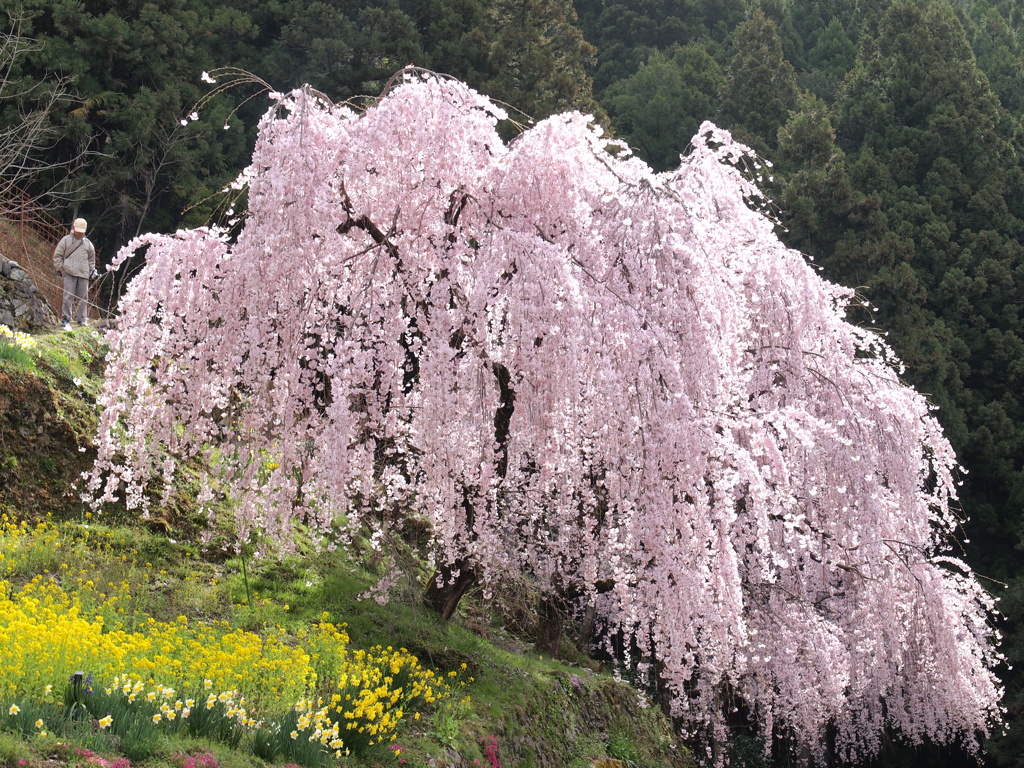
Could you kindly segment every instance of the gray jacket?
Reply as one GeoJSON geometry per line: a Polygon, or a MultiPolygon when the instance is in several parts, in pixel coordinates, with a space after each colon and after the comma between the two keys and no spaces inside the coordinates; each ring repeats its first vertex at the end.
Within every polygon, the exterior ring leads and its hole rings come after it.
{"type": "Polygon", "coordinates": [[[95,270],[96,262],[95,250],[93,245],[87,237],[77,238],[70,232],[60,240],[55,249],[53,260],[55,270],[64,274],[82,278],[90,278],[95,270]]]}

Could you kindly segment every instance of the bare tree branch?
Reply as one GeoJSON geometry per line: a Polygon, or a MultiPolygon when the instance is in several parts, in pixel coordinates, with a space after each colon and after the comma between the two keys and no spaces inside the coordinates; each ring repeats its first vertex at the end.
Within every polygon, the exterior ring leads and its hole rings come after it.
{"type": "Polygon", "coordinates": [[[70,158],[55,159],[50,151],[60,138],[60,131],[51,118],[59,107],[72,101],[69,91],[70,79],[65,76],[54,76],[38,82],[28,83],[17,77],[17,62],[27,54],[41,49],[42,43],[23,35],[24,16],[11,15],[7,32],[0,32],[0,109],[9,115],[0,125],[0,215],[5,213],[11,200],[19,198],[21,191],[44,175],[53,175],[61,177],[41,194],[36,192],[35,199],[65,199],[75,196],[75,189],[64,184],[65,179],[90,153],[85,145],[70,158]]]}

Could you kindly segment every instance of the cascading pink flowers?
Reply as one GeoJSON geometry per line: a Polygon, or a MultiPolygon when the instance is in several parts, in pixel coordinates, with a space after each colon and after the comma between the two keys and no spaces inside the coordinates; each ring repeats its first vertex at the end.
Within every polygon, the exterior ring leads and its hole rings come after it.
{"type": "Polygon", "coordinates": [[[495,130],[502,110],[460,82],[406,72],[403,83],[361,115],[302,90],[281,97],[263,121],[252,163],[238,182],[248,186],[248,213],[236,243],[214,229],[145,236],[127,245],[120,258],[145,248],[146,266],[129,286],[111,344],[97,463],[88,490],[100,502],[123,492],[132,506],[146,507],[149,481],[174,478],[179,462],[201,453],[219,469],[237,501],[240,536],[256,528],[286,547],[296,520],[326,536],[333,525],[378,530],[404,508],[429,518],[437,564],[467,563],[489,584],[512,572],[585,595],[653,661],[674,695],[674,711],[692,728],[725,735],[723,692],[743,702],[767,737],[784,734],[820,756],[829,727],[835,752],[850,760],[877,753],[884,728],[895,728],[910,742],[963,740],[969,747],[1000,718],[992,605],[966,566],[946,554],[955,532],[955,458],[923,396],[900,383],[893,355],[881,338],[844,320],[852,292],[828,283],[775,236],[772,223],[747,203],[761,194],[740,168],[756,167],[748,150],[712,124],[702,126],[679,170],[657,175],[579,113],[550,117],[506,145],[495,130]]]}

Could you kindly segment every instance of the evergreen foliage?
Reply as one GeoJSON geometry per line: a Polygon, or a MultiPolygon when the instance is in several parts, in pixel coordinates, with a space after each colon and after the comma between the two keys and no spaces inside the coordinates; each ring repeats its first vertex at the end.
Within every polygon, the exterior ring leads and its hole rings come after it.
{"type": "Polygon", "coordinates": [[[776,23],[767,17],[759,8],[735,30],[732,43],[733,51],[725,86],[722,90],[722,121],[736,130],[739,137],[762,150],[775,147],[777,131],[785,122],[791,110],[796,107],[797,87],[795,67],[784,57],[782,42],[776,23]]]}
{"type": "Polygon", "coordinates": [[[725,86],[725,77],[720,66],[700,44],[692,43],[683,46],[675,46],[665,53],[655,48],[636,73],[612,84],[605,90],[602,100],[616,132],[629,137],[634,149],[657,170],[666,170],[679,164],[681,155],[701,123],[718,112],[717,94],[725,86]]]}
{"type": "MultiPolygon", "coordinates": [[[[1020,290],[1022,273],[1021,160],[1015,145],[1015,127],[977,66],[962,28],[949,5],[896,2],[884,18],[877,37],[867,41],[856,69],[845,84],[835,108],[836,142],[832,147],[818,135],[822,150],[787,181],[788,194],[800,197],[800,182],[832,161],[835,184],[816,213],[832,220],[800,245],[820,257],[827,273],[840,281],[860,286],[880,310],[879,321],[908,365],[908,376],[934,399],[969,471],[965,502],[976,526],[995,539],[1007,520],[1019,517],[1003,504],[1014,504],[1024,452],[1020,431],[1024,380],[1015,358],[1021,348],[1020,290]],[[835,162],[845,155],[848,179],[835,162]]],[[[1001,550],[1002,574],[1015,553],[1005,537],[1001,546],[984,554],[993,567],[1001,550]]],[[[800,114],[789,123],[793,135],[810,116],[800,114]]],[[[802,221],[796,228],[802,238],[810,225],[802,221]]]]}

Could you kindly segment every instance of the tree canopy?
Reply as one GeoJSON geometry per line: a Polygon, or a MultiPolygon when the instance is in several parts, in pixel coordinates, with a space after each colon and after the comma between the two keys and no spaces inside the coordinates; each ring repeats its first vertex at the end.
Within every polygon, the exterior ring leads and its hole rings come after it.
{"type": "Polygon", "coordinates": [[[761,167],[748,149],[708,122],[701,126],[679,170],[657,174],[577,112],[554,115],[505,145],[496,129],[503,110],[458,82],[407,69],[399,86],[361,114],[304,89],[279,97],[262,122],[252,162],[237,183],[248,188],[249,208],[237,240],[210,228],[136,238],[120,256],[144,249],[147,263],[122,300],[119,331],[111,335],[98,461],[88,486],[100,503],[124,492],[132,506],[145,506],[151,479],[172,479],[180,462],[204,454],[239,497],[240,535],[257,528],[284,545],[299,521],[333,542],[366,525],[375,539],[411,509],[429,518],[439,589],[470,573],[489,586],[511,573],[526,574],[545,591],[582,594],[610,626],[626,633],[670,689],[673,712],[691,731],[726,737],[725,696],[744,703],[767,740],[783,733],[820,758],[830,732],[838,755],[850,760],[877,754],[885,727],[914,743],[959,741],[971,747],[999,716],[990,603],[966,566],[953,557],[957,463],[925,399],[899,381],[898,362],[881,338],[844,320],[853,292],[822,280],[801,255],[779,242],[772,222],[747,203],[762,196],[750,177],[761,167]]]}

